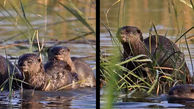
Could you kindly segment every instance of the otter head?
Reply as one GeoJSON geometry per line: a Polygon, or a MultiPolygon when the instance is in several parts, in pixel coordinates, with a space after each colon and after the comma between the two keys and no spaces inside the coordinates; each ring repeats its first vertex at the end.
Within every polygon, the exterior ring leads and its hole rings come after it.
{"type": "Polygon", "coordinates": [[[51,47],[48,51],[48,58],[50,61],[57,60],[65,61],[69,60],[70,56],[70,49],[66,47],[60,46],[53,46],[55,47],[51,47]]]}
{"type": "Polygon", "coordinates": [[[133,41],[138,40],[139,40],[143,41],[143,37],[141,32],[137,27],[129,26],[125,26],[121,28],[118,30],[118,31],[117,35],[119,39],[121,42],[122,43],[127,43],[131,41],[131,40],[135,40],[133,41]]]}
{"type": "Polygon", "coordinates": [[[192,84],[185,84],[183,85],[178,85],[174,87],[171,88],[168,94],[169,94],[169,96],[177,97],[182,98],[189,98],[194,99],[194,85],[192,84]]]}
{"type": "Polygon", "coordinates": [[[28,53],[30,54],[23,54],[23,55],[19,57],[18,64],[18,66],[21,72],[25,73],[23,74],[26,75],[24,74],[34,75],[42,70],[42,63],[40,57],[38,55],[34,54],[30,53],[32,54],[28,53]]]}

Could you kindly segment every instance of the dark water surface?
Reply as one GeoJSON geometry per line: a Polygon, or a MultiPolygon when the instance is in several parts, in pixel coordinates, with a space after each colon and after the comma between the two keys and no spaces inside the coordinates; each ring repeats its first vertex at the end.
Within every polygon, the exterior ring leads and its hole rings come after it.
{"type": "MultiPolygon", "coordinates": [[[[32,38],[35,33],[38,33],[40,43],[43,43],[45,48],[56,45],[63,45],[69,47],[71,51],[71,56],[78,57],[89,57],[83,60],[88,63],[91,67],[96,75],[96,71],[95,69],[96,63],[95,54],[96,56],[95,45],[95,40],[96,38],[94,34],[84,35],[91,32],[89,29],[67,10],[56,2],[59,1],[67,6],[72,7],[79,9],[79,13],[85,17],[89,25],[95,30],[95,18],[96,12],[95,5],[95,0],[91,0],[87,1],[83,0],[72,0],[73,6],[69,1],[65,0],[27,0],[29,1],[22,0],[22,7],[20,1],[21,0],[1,0],[0,3],[0,55],[7,56],[13,63],[17,63],[17,60],[19,56],[25,53],[32,52],[37,52],[38,48],[34,45],[30,50],[30,44],[27,40],[32,38]],[[79,37],[78,39],[71,41],[67,41],[75,38],[79,37]]],[[[42,108],[82,108],[87,108],[92,109],[96,108],[96,88],[82,88],[75,90],[68,90],[53,92],[48,92],[28,90],[24,90],[22,94],[20,91],[15,91],[12,95],[11,99],[8,98],[9,92],[0,92],[0,108],[31,108],[35,109],[42,108]]],[[[47,60],[47,55],[44,51],[42,53],[44,64],[47,60]]]]}
{"type": "Polygon", "coordinates": [[[95,88],[81,88],[83,89],[69,90],[53,92],[36,91],[32,90],[25,90],[22,92],[18,91],[14,92],[14,93],[11,99],[9,99],[9,93],[7,92],[0,93],[0,103],[1,108],[29,108],[33,109],[46,108],[65,108],[70,109],[68,108],[77,109],[75,108],[91,109],[91,108],[95,109],[96,105],[96,93],[95,88]]]}
{"type": "MultiPolygon", "coordinates": [[[[103,23],[107,25],[110,29],[114,37],[115,36],[117,29],[122,26],[129,25],[138,27],[142,31],[144,38],[149,37],[149,31],[153,23],[156,27],[158,34],[163,35],[167,34],[167,36],[170,40],[174,41],[190,28],[194,26],[194,10],[178,0],[174,0],[174,4],[176,9],[176,15],[174,9],[172,5],[172,0],[162,0],[164,1],[158,0],[122,0],[116,4],[112,5],[117,1],[115,0],[102,0],[100,8],[101,25],[100,32],[100,48],[104,56],[105,55],[109,55],[112,47],[113,47],[109,32],[108,32],[103,23]],[[110,8],[109,12],[106,17],[106,11],[110,8]],[[177,18],[176,16],[177,13],[177,18]]],[[[185,101],[185,103],[176,102],[172,103],[168,102],[166,95],[160,95],[152,97],[145,97],[140,95],[136,96],[127,96],[121,93],[118,97],[114,105],[115,108],[144,108],[179,108],[192,107],[194,108],[193,104],[194,100],[192,101],[185,101]]],[[[186,62],[192,75],[193,75],[192,65],[190,59],[189,54],[183,37],[177,44],[181,50],[181,51],[185,53],[186,62]]],[[[191,54],[192,61],[194,62],[194,28],[186,35],[189,47],[191,54]]],[[[106,95],[106,90],[102,88],[101,93],[101,102],[102,106],[106,104],[106,100],[103,95],[106,95]]],[[[155,34],[152,27],[152,34],[155,34]]]]}

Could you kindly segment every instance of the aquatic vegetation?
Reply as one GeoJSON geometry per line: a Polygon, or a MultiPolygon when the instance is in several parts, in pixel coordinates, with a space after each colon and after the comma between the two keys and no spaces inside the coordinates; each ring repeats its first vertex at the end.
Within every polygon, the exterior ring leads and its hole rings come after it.
{"type": "MultiPolygon", "coordinates": [[[[155,90],[156,88],[157,87],[157,93],[166,92],[165,88],[166,89],[170,88],[173,85],[180,82],[184,80],[184,76],[183,76],[180,78],[177,77],[177,72],[175,71],[180,71],[180,69],[164,67],[159,66],[157,60],[155,60],[150,54],[149,56],[143,55],[137,55],[137,56],[129,58],[129,59],[124,61],[118,60],[118,62],[114,64],[118,66],[119,66],[120,72],[115,73],[120,77],[117,81],[119,83],[117,84],[122,83],[119,87],[118,89],[126,88],[128,89],[132,88],[131,89],[137,88],[136,87],[132,85],[136,85],[139,84],[138,87],[141,87],[148,91],[148,93],[151,93],[155,86],[155,90]],[[129,70],[123,66],[121,66],[125,64],[130,62],[138,62],[138,66],[132,70],[129,70]],[[144,73],[146,72],[142,72],[142,70],[139,71],[139,74],[137,74],[133,71],[138,70],[136,69],[145,69],[147,74],[148,78],[144,76],[144,73]],[[162,70],[169,70],[173,72],[170,75],[169,72],[165,72],[162,70]],[[134,77],[136,78],[135,81],[132,79],[130,79],[134,77]],[[127,88],[124,84],[125,82],[128,86],[127,88]],[[127,74],[122,73],[124,72],[127,72],[127,74]],[[158,85],[156,86],[156,83],[158,83],[158,85]]],[[[106,57],[101,57],[102,62],[101,63],[102,67],[101,68],[105,70],[108,64],[113,63],[106,57]],[[102,61],[105,60],[107,61],[102,61]]],[[[102,70],[103,79],[104,78],[109,80],[106,81],[112,80],[107,78],[113,75],[110,73],[107,74],[108,71],[106,71],[102,70]]],[[[109,56],[113,58],[117,58],[119,57],[114,57],[115,55],[113,56],[109,56]]],[[[115,45],[120,47],[122,46],[120,45],[115,45]]],[[[112,52],[111,54],[117,54],[113,52],[112,52]]],[[[116,50],[119,51],[121,50],[116,50]]]]}

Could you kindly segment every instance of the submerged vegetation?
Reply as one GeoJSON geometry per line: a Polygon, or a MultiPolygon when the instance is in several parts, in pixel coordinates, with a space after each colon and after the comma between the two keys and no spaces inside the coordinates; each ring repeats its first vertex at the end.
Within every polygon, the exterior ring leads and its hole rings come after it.
{"type": "MultiPolygon", "coordinates": [[[[119,28],[127,25],[125,18],[127,19],[125,14],[126,10],[123,8],[126,8],[125,4],[127,4],[125,0],[117,0],[111,7],[107,9],[104,20],[101,19],[101,23],[111,38],[112,46],[111,50],[107,54],[111,54],[106,56],[107,52],[105,51],[101,52],[100,59],[100,65],[101,83],[104,83],[104,87],[105,93],[103,97],[106,102],[102,105],[106,109],[111,109],[114,102],[118,97],[118,92],[123,92],[128,95],[132,95],[137,92],[140,92],[144,94],[144,96],[165,93],[169,91],[169,89],[184,80],[184,76],[178,76],[177,73],[179,71],[185,75],[180,69],[181,68],[177,69],[159,66],[157,61],[150,55],[147,56],[142,54],[132,57],[127,60],[122,60],[122,55],[123,49],[119,39],[118,38],[119,32],[119,28]],[[111,24],[109,20],[109,11],[118,5],[118,12],[117,25],[116,32],[111,28],[111,24]],[[130,62],[131,63],[138,63],[137,67],[131,70],[127,69],[123,65],[130,62]],[[144,72],[142,72],[142,68],[147,73],[145,78],[144,72]],[[166,72],[165,73],[166,69],[167,70],[173,73],[166,72]],[[138,74],[133,71],[139,71],[138,74]]],[[[184,31],[180,27],[181,23],[178,16],[179,12],[178,5],[176,5],[174,0],[169,0],[169,10],[174,9],[174,13],[169,12],[175,16],[177,25],[178,34],[175,43],[180,42],[181,39],[184,40],[190,59],[192,67],[193,72],[193,65],[191,53],[189,48],[188,39],[187,33],[191,32],[194,28],[193,25],[188,30],[184,31]]],[[[149,30],[154,30],[154,32],[149,31],[149,38],[152,34],[159,35],[159,34],[153,22],[151,22],[151,29],[149,30]]],[[[192,0],[188,3],[183,0],[179,0],[194,9],[192,0]]],[[[168,35],[166,31],[165,37],[168,35]]]]}

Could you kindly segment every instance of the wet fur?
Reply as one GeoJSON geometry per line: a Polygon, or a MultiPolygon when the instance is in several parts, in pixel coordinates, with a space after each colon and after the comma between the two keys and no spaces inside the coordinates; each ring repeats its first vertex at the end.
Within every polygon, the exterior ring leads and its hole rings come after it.
{"type": "MultiPolygon", "coordinates": [[[[183,62],[183,66],[181,69],[185,74],[186,72],[187,77],[185,77],[187,83],[191,83],[191,79],[189,71],[184,58],[184,55],[176,45],[171,41],[167,38],[163,36],[158,35],[158,42],[156,42],[156,36],[154,35],[151,36],[151,50],[150,52],[149,41],[150,41],[149,37],[143,40],[143,37],[141,32],[137,27],[129,26],[125,26],[120,29],[120,37],[118,37],[120,40],[123,46],[124,50],[123,55],[123,59],[121,60],[125,60],[131,57],[136,56],[140,54],[144,54],[152,57],[152,59],[156,60],[161,67],[165,67],[174,68],[178,69],[182,64],[183,62]]],[[[130,70],[134,69],[134,68],[140,64],[136,63],[128,62],[130,63],[125,64],[124,66],[130,70]]],[[[146,75],[144,71],[145,70],[138,69],[141,71],[146,75]]],[[[180,77],[182,76],[182,75],[179,71],[180,77]]],[[[168,70],[167,72],[173,72],[168,70]]]]}
{"type": "MultiPolygon", "coordinates": [[[[37,69],[38,70],[32,71],[25,71],[23,72],[25,75],[25,81],[31,85],[27,87],[30,88],[34,88],[36,89],[48,91],[55,90],[62,87],[63,86],[67,85],[72,83],[72,76],[70,72],[69,65],[68,67],[67,63],[61,62],[49,62],[46,67],[46,71],[44,68],[42,63],[39,58],[36,54],[23,54],[19,59],[18,64],[20,67],[21,71],[22,71],[22,67],[27,65],[23,65],[30,60],[34,61],[31,63],[36,64],[40,65],[33,69],[37,69]]],[[[28,67],[32,67],[34,65],[30,64],[32,65],[28,67]]]]}
{"type": "Polygon", "coordinates": [[[194,85],[192,84],[185,84],[183,85],[178,85],[171,88],[168,94],[169,94],[170,97],[185,98],[187,98],[194,99],[194,85]]]}
{"type": "Polygon", "coordinates": [[[54,46],[56,47],[51,47],[48,51],[48,57],[49,61],[54,61],[58,60],[58,61],[60,60],[65,62],[68,63],[69,66],[71,66],[71,72],[77,73],[78,77],[78,80],[81,81],[82,81],[80,85],[80,87],[83,87],[88,86],[92,87],[96,86],[96,82],[93,71],[92,70],[89,66],[89,65],[85,63],[85,62],[78,58],[72,57],[71,59],[70,54],[70,49],[66,48],[68,47],[58,46],[54,46]],[[58,55],[62,57],[62,59],[58,59],[54,57],[56,57],[56,55],[58,55]]]}

